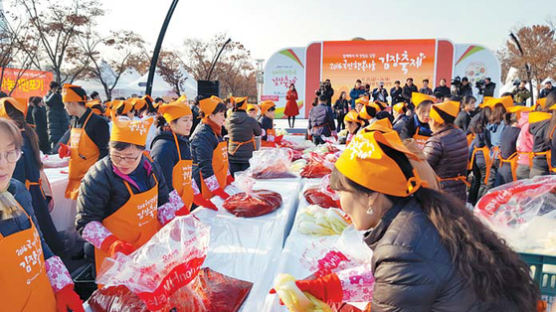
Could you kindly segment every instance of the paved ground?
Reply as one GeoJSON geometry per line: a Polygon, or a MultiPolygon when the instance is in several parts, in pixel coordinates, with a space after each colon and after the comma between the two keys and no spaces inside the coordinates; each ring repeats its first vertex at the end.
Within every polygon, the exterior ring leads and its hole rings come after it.
{"type": "Polygon", "coordinates": [[[287,129],[289,133],[302,133],[304,134],[307,128],[308,124],[308,120],[306,119],[296,119],[295,124],[295,128],[291,129],[289,129],[288,123],[287,119],[276,119],[274,120],[275,128],[280,128],[287,129]]]}

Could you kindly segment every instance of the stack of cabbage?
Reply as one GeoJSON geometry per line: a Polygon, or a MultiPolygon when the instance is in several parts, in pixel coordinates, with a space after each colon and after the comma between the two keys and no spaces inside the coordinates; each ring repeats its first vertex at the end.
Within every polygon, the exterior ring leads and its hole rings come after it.
{"type": "Polygon", "coordinates": [[[302,210],[299,216],[298,227],[298,231],[303,234],[319,236],[340,235],[349,224],[341,210],[333,208],[325,209],[315,205],[310,205],[302,210]]]}

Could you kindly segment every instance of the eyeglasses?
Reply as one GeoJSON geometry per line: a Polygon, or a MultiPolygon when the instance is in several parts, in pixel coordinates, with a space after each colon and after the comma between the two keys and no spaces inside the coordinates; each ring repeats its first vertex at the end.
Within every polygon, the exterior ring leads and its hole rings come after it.
{"type": "Polygon", "coordinates": [[[13,150],[1,153],[0,154],[0,161],[3,157],[9,163],[14,163],[18,161],[21,155],[21,150],[17,149],[15,149],[13,150]]]}
{"type": "Polygon", "coordinates": [[[137,155],[139,156],[131,157],[124,157],[111,153],[110,155],[112,160],[119,163],[125,162],[123,163],[129,163],[137,161],[141,156],[142,154],[137,155]]]}

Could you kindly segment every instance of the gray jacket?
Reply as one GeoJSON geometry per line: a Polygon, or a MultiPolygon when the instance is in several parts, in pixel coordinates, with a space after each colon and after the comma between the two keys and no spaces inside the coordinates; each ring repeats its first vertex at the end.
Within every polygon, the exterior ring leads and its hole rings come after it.
{"type": "MultiPolygon", "coordinates": [[[[449,126],[432,135],[427,141],[423,151],[429,164],[435,171],[439,178],[454,178],[458,176],[467,176],[467,171],[468,149],[466,136],[463,130],[449,126]]],[[[451,194],[466,202],[467,197],[466,192],[466,184],[462,181],[451,181],[442,181],[440,184],[442,190],[451,194]]]]}
{"type": "Polygon", "coordinates": [[[232,113],[230,117],[226,121],[225,127],[228,131],[229,141],[228,149],[229,155],[229,161],[233,163],[248,163],[254,150],[254,143],[250,143],[240,144],[240,142],[246,142],[250,140],[255,136],[260,136],[262,133],[260,124],[253,118],[247,115],[246,111],[237,111],[232,113]]]}

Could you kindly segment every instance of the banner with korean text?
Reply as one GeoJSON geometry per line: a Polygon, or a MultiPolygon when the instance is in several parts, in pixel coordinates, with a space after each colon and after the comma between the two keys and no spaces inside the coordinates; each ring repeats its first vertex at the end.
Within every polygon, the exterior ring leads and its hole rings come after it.
{"type": "Polygon", "coordinates": [[[335,90],[333,100],[337,98],[343,90],[349,95],[349,91],[353,88],[356,79],[360,79],[365,83],[369,83],[372,91],[380,82],[384,82],[385,88],[390,89],[396,80],[400,80],[403,86],[407,77],[413,78],[415,83],[420,87],[423,79],[429,79],[432,87],[435,81],[436,45],[436,39],[420,39],[418,40],[376,40],[354,41],[324,41],[322,47],[322,57],[321,80],[330,79],[335,90]]]}
{"type": "Polygon", "coordinates": [[[45,96],[49,89],[49,84],[53,79],[53,75],[51,72],[31,70],[26,70],[14,68],[5,68],[2,78],[1,90],[6,93],[15,98],[25,100],[32,96],[38,96],[42,97],[45,96]]]}

